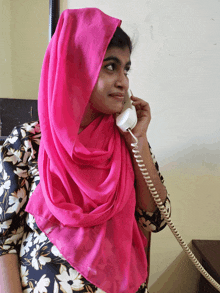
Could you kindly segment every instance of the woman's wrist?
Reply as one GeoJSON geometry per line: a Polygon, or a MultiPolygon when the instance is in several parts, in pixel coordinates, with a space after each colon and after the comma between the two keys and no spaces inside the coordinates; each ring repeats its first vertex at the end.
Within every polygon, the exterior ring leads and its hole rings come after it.
{"type": "Polygon", "coordinates": [[[145,136],[139,137],[138,140],[138,148],[140,152],[141,152],[143,148],[147,146],[148,148],[149,143],[148,145],[148,140],[146,134],[145,136]]]}
{"type": "MultiPolygon", "coordinates": [[[[140,152],[141,152],[144,147],[147,146],[148,146],[148,141],[146,133],[145,135],[138,137],[137,136],[138,142],[138,148],[140,152]]],[[[125,136],[124,134],[124,137],[126,144],[130,151],[131,149],[132,151],[132,147],[131,144],[135,142],[133,138],[129,132],[128,133],[127,132],[125,136]]]]}

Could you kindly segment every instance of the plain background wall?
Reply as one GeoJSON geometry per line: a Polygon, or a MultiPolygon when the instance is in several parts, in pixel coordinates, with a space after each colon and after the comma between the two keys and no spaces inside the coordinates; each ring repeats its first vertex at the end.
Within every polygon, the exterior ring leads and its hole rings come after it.
{"type": "MultiPolygon", "coordinates": [[[[220,199],[220,166],[219,111],[220,103],[219,98],[220,90],[219,81],[220,59],[220,1],[198,0],[141,0],[83,1],[67,0],[61,2],[61,11],[65,8],[98,7],[108,14],[119,18],[123,20],[122,28],[134,39],[135,46],[132,56],[132,69],[130,75],[130,86],[134,94],[148,101],[152,111],[152,119],[148,136],[166,181],[166,185],[172,200],[172,218],[186,242],[190,244],[192,239],[220,239],[219,217],[220,199]]],[[[42,61],[48,42],[48,25],[49,1],[41,0],[36,1],[18,0],[14,1],[0,0],[0,98],[21,98],[36,99],[37,95],[42,61]]],[[[167,227],[165,230],[152,236],[150,278],[150,292],[195,293],[199,276],[188,260],[167,227]]]]}
{"type": "MultiPolygon", "coordinates": [[[[29,99],[37,99],[41,68],[43,59],[48,44],[49,28],[49,1],[45,0],[30,1],[26,0],[0,0],[0,98],[29,99]]],[[[67,7],[67,3],[66,0],[60,0],[60,11],[67,7]]]]}
{"type": "Polygon", "coordinates": [[[11,97],[12,95],[12,86],[11,88],[12,82],[11,61],[11,38],[10,34],[11,28],[11,14],[10,1],[5,1],[1,0],[0,5],[1,3],[0,10],[0,97],[11,97]]]}

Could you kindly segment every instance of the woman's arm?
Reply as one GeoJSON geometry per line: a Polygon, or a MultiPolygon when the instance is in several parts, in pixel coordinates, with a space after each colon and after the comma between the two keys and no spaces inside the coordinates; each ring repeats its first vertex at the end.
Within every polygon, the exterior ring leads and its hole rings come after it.
{"type": "MultiPolygon", "coordinates": [[[[163,203],[166,199],[167,195],[166,189],[161,180],[157,170],[153,161],[148,142],[147,137],[147,132],[148,128],[151,118],[151,114],[149,104],[143,100],[133,96],[131,98],[133,104],[136,108],[138,120],[137,124],[133,130],[132,129],[133,134],[137,137],[138,141],[138,147],[140,154],[149,173],[151,179],[163,203]]],[[[134,171],[135,175],[136,187],[137,207],[149,212],[154,212],[156,208],[156,205],[141,172],[133,155],[132,150],[131,143],[134,142],[129,132],[123,133],[121,132],[124,137],[132,158],[133,162],[134,171]]]]}
{"type": "MultiPolygon", "coordinates": [[[[149,146],[146,135],[145,137],[141,138],[139,138],[138,148],[139,150],[145,165],[149,173],[149,174],[154,186],[162,201],[163,203],[166,199],[167,195],[167,191],[160,178],[157,170],[154,163],[150,152],[149,146]]],[[[133,166],[135,175],[135,185],[136,189],[137,207],[149,212],[154,212],[156,208],[156,205],[144,179],[142,174],[132,153],[133,166]]]]}
{"type": "Polygon", "coordinates": [[[37,149],[36,144],[39,138],[38,123],[37,123],[25,124],[20,127],[15,127],[12,132],[5,141],[0,152],[0,234],[0,293],[16,292],[17,293],[22,292],[19,274],[19,266],[17,254],[19,254],[21,237],[23,237],[26,213],[24,211],[25,205],[29,197],[32,180],[30,176],[28,161],[33,166],[35,160],[37,160],[37,149]],[[35,144],[35,148],[31,147],[35,144]]]}
{"type": "Polygon", "coordinates": [[[16,254],[6,254],[8,255],[4,255],[0,256],[0,292],[9,293],[22,293],[22,290],[20,276],[19,271],[18,258],[16,254]]]}

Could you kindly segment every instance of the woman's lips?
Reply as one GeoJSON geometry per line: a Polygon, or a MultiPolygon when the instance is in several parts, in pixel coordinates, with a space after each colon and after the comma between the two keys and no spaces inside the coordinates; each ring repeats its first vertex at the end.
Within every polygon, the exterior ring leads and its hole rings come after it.
{"type": "Polygon", "coordinates": [[[118,100],[123,101],[124,99],[124,95],[120,93],[116,93],[114,94],[110,94],[108,95],[118,100]]]}

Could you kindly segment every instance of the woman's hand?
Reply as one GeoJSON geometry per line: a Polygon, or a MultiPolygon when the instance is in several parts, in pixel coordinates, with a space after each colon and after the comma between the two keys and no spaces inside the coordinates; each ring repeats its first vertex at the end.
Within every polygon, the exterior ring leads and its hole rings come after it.
{"type": "MultiPolygon", "coordinates": [[[[149,105],[147,102],[141,99],[134,96],[131,96],[132,104],[135,106],[137,114],[137,122],[136,126],[132,129],[132,133],[140,140],[141,138],[145,138],[146,140],[146,135],[151,118],[150,106],[149,105]]],[[[131,136],[129,132],[124,132],[120,131],[122,135],[123,135],[125,139],[127,144],[130,146],[130,143],[133,141],[131,136]]]]}
{"type": "Polygon", "coordinates": [[[148,129],[148,127],[150,123],[151,117],[151,113],[149,104],[145,101],[134,96],[131,97],[132,103],[135,106],[137,114],[137,120],[138,118],[137,124],[132,130],[133,134],[138,138],[142,137],[146,137],[146,133],[148,129]]]}

